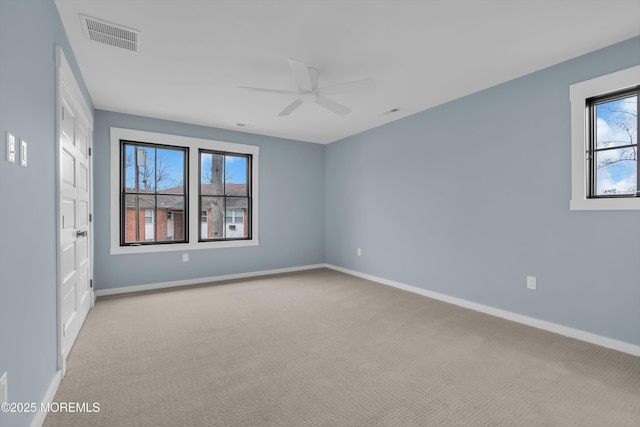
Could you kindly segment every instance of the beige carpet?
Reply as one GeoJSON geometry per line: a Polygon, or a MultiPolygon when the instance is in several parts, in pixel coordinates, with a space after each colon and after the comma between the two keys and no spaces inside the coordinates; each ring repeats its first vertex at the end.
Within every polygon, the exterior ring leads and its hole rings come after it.
{"type": "Polygon", "coordinates": [[[68,361],[68,371],[54,402],[99,402],[99,413],[49,413],[44,426],[84,427],[93,426],[578,426],[640,426],[640,358],[531,328],[325,269],[222,284],[99,299],[89,315],[68,361]]]}

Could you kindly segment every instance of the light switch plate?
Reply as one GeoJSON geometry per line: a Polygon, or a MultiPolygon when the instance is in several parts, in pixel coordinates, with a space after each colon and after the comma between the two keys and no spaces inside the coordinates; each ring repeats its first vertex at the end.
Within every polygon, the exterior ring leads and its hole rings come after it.
{"type": "Polygon", "coordinates": [[[27,143],[26,141],[21,139],[20,142],[20,162],[21,166],[26,167],[27,165],[27,143]]]}
{"type": "Polygon", "coordinates": [[[13,135],[7,131],[6,134],[6,155],[7,161],[12,162],[10,163],[15,163],[16,159],[16,146],[15,139],[14,135],[13,135]]]}

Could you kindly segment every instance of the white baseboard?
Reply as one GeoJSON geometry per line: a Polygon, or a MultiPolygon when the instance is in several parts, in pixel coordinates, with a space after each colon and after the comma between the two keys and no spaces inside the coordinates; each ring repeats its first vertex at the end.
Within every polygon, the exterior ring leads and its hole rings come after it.
{"type": "MultiPolygon", "coordinates": [[[[47,391],[42,399],[41,403],[46,404],[52,403],[54,399],[62,378],[62,370],[57,370],[51,382],[47,391]]],[[[35,413],[35,416],[32,422],[30,427],[41,427],[43,424],[48,413],[39,411],[35,413]]]]}
{"type": "Polygon", "coordinates": [[[538,319],[477,303],[435,292],[393,281],[366,274],[329,264],[324,264],[327,268],[386,285],[466,308],[547,331],[619,351],[636,356],[640,356],[640,346],[569,327],[538,319]]]}
{"type": "Polygon", "coordinates": [[[307,270],[320,268],[324,268],[326,264],[310,265],[286,268],[258,271],[243,273],[192,279],[139,285],[126,286],[122,287],[97,290],[95,292],[96,297],[129,293],[162,289],[167,288],[194,285],[228,280],[248,278],[307,270]]]}

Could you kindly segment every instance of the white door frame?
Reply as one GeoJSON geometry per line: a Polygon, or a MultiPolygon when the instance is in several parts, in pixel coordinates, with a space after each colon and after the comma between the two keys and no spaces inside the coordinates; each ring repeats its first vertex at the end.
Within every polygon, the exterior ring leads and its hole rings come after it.
{"type": "MultiPolygon", "coordinates": [[[[64,377],[66,370],[66,356],[63,352],[62,297],[61,245],[60,226],[62,222],[61,205],[60,201],[61,195],[60,181],[61,173],[61,128],[62,92],[61,88],[63,84],[70,91],[78,110],[77,114],[82,117],[88,127],[89,145],[90,154],[92,149],[93,117],[61,47],[56,45],[55,49],[56,67],[56,205],[57,265],[57,349],[58,357],[57,366],[64,377]]],[[[93,236],[94,230],[92,218],[93,206],[93,157],[89,155],[88,159],[89,165],[89,174],[88,179],[90,220],[88,225],[89,251],[90,262],[89,273],[90,284],[93,280],[93,267],[94,251],[93,236]]],[[[95,294],[92,285],[89,296],[91,309],[95,303],[95,294]]]]}

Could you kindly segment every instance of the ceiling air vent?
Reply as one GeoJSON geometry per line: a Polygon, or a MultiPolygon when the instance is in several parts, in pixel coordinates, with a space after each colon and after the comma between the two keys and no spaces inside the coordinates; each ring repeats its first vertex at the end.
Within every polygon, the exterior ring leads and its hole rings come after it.
{"type": "Polygon", "coordinates": [[[138,45],[139,31],[134,30],[121,26],[93,18],[84,15],[80,15],[83,30],[85,37],[91,40],[116,47],[135,52],[139,51],[138,45]]]}

